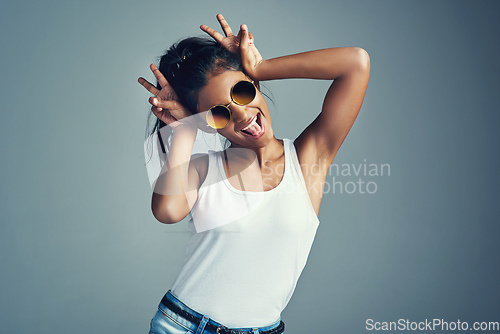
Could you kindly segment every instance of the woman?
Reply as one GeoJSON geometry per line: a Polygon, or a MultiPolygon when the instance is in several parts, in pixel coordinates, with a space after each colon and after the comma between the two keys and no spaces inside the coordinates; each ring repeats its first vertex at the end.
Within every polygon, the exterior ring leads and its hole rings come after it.
{"type": "Polygon", "coordinates": [[[190,38],[173,45],[162,58],[159,69],[154,65],[150,66],[158,82],[158,89],[141,77],[138,81],[155,96],[150,98],[154,115],[172,130],[166,143],[168,148],[166,168],[156,182],[152,200],[152,213],[162,223],[176,223],[191,214],[190,236],[185,264],[172,287],[163,298],[151,323],[151,333],[284,333],[284,325],[279,316],[290,298],[306,261],[319,222],[318,215],[328,169],[354,122],[361,107],[368,82],[370,66],[368,54],[362,49],[354,47],[324,49],[263,60],[246,25],[241,25],[238,35],[234,34],[221,14],[217,17],[225,36],[203,24],[200,28],[213,38],[215,42],[190,38]],[[258,82],[286,78],[304,78],[334,80],[327,92],[321,112],[294,141],[274,137],[269,111],[258,82]],[[230,146],[223,151],[192,155],[197,129],[208,132],[216,131],[229,141],[230,146]]]}

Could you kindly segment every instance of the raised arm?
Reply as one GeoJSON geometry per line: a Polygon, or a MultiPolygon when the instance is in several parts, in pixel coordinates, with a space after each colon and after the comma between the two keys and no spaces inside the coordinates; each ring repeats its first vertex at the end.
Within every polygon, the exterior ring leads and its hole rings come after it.
{"type": "Polygon", "coordinates": [[[217,18],[226,37],[206,26],[201,26],[201,29],[232,51],[241,53],[242,62],[246,72],[253,80],[260,81],[293,78],[301,78],[333,80],[324,100],[322,111],[311,124],[305,128],[296,140],[296,145],[299,155],[310,162],[314,161],[329,166],[351,128],[360,110],[369,80],[370,62],[368,54],[365,50],[357,47],[342,47],[317,50],[264,60],[256,49],[253,36],[249,33],[247,25],[242,24],[237,37],[233,34],[225,19],[219,14],[217,18]]]}
{"type": "MultiPolygon", "coordinates": [[[[369,78],[370,64],[368,53],[363,49],[356,47],[339,47],[306,52],[264,60],[256,49],[253,36],[251,36],[246,25],[241,25],[238,36],[234,36],[221,14],[217,16],[226,37],[205,26],[200,27],[223,45],[238,45],[232,50],[239,50],[245,71],[251,78],[257,81],[293,78],[304,78],[328,80],[333,81],[326,94],[321,111],[314,120],[302,132],[296,139],[294,143],[313,207],[318,215],[321,201],[323,194],[326,175],[331,164],[356,119],[363,102],[369,78]]],[[[316,115],[316,111],[310,109],[310,113],[316,115]]]]}
{"type": "Polygon", "coordinates": [[[197,130],[194,117],[177,100],[176,94],[163,75],[153,63],[151,69],[161,87],[160,91],[143,77],[139,78],[138,82],[154,95],[148,100],[152,105],[151,111],[168,126],[173,128],[170,149],[167,153],[166,162],[154,186],[151,204],[152,213],[159,222],[169,224],[178,222],[187,216],[196,200],[199,186],[199,175],[191,160],[191,156],[197,130]]]}
{"type": "MultiPolygon", "coordinates": [[[[321,112],[317,117],[297,138],[296,143],[299,155],[307,156],[307,160],[314,160],[324,165],[330,166],[336,154],[354,123],[363,102],[369,78],[370,68],[370,62],[368,54],[365,50],[357,47],[340,47],[307,52],[256,62],[248,59],[245,68],[254,80],[270,80],[292,78],[302,78],[334,80],[326,94],[321,112]]],[[[243,53],[247,45],[248,35],[246,26],[242,26],[243,32],[241,47],[243,53]]]]}

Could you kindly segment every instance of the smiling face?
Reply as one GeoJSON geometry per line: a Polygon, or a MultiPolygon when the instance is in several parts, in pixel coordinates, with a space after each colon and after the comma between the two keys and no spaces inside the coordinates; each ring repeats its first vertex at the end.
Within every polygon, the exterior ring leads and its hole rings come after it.
{"type": "Polygon", "coordinates": [[[266,146],[274,137],[272,127],[272,123],[267,104],[259,90],[257,88],[257,93],[253,101],[246,105],[239,105],[233,102],[231,98],[231,88],[241,80],[251,81],[242,71],[237,71],[227,70],[221,74],[212,76],[208,83],[199,91],[198,98],[198,111],[203,112],[208,111],[212,106],[219,105],[228,105],[232,115],[230,121],[224,128],[217,130],[220,134],[228,139],[234,147],[241,147],[256,148],[266,146]]]}

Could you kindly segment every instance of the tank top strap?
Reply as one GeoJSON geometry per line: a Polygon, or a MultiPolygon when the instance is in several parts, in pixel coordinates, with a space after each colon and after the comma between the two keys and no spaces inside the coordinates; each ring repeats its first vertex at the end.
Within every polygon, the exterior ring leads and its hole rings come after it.
{"type": "Polygon", "coordinates": [[[295,179],[294,181],[298,184],[301,189],[301,192],[304,194],[305,198],[304,200],[307,202],[311,212],[311,216],[316,223],[319,224],[319,220],[317,216],[313,205],[310,198],[307,186],[298,157],[296,149],[294,145],[294,140],[286,139],[287,143],[289,160],[292,163],[289,163],[290,169],[290,177],[295,179]]]}
{"type": "MultiPolygon", "coordinates": [[[[208,168],[206,177],[200,188],[212,188],[216,185],[228,188],[232,192],[237,194],[241,193],[247,196],[268,195],[275,192],[274,190],[263,192],[243,192],[239,190],[236,190],[228,184],[224,169],[224,153],[221,151],[209,151],[208,156],[208,168]]],[[[293,143],[295,141],[283,137],[283,143],[285,152],[285,166],[283,178],[278,188],[282,188],[289,184],[302,184],[305,188],[305,183],[295,147],[293,143]]]]}
{"type": "Polygon", "coordinates": [[[283,139],[285,148],[287,150],[285,156],[287,160],[286,162],[290,168],[289,168],[292,175],[296,178],[298,178],[305,186],[305,182],[304,179],[298,158],[298,157],[294,144],[294,140],[287,139],[283,139]]]}
{"type": "Polygon", "coordinates": [[[208,161],[207,174],[204,181],[203,182],[200,187],[200,190],[208,187],[218,183],[222,181],[222,178],[218,167],[219,163],[218,161],[220,153],[219,151],[214,151],[210,150],[207,155],[208,155],[208,161]]]}

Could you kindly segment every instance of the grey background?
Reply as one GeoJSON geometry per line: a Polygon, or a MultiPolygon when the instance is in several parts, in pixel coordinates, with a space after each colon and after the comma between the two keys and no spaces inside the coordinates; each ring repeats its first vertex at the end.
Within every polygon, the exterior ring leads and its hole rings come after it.
{"type": "MultiPolygon", "coordinates": [[[[156,222],[150,211],[151,190],[144,165],[143,142],[148,111],[147,94],[135,81],[140,75],[152,79],[148,67],[171,43],[182,37],[201,34],[199,24],[216,25],[215,15],[222,11],[235,30],[240,23],[247,23],[264,58],[327,47],[360,46],[370,52],[371,75],[363,109],[334,162],[338,164],[389,163],[392,175],[365,178],[378,184],[376,194],[326,193],[322,203],[319,229],[308,262],[293,297],[283,314],[288,333],[364,333],[366,318],[382,321],[441,319],[448,321],[497,321],[500,297],[498,176],[499,122],[499,90],[498,1],[209,1],[46,1],[3,2],[0,14],[1,57],[0,70],[1,141],[0,242],[0,330],[4,333],[146,333],[159,301],[173,281],[183,261],[186,238],[185,222],[169,227],[156,222]]],[[[291,80],[268,83],[276,104],[272,110],[276,137],[294,138],[318,114],[328,83],[303,80],[291,80]]]]}

